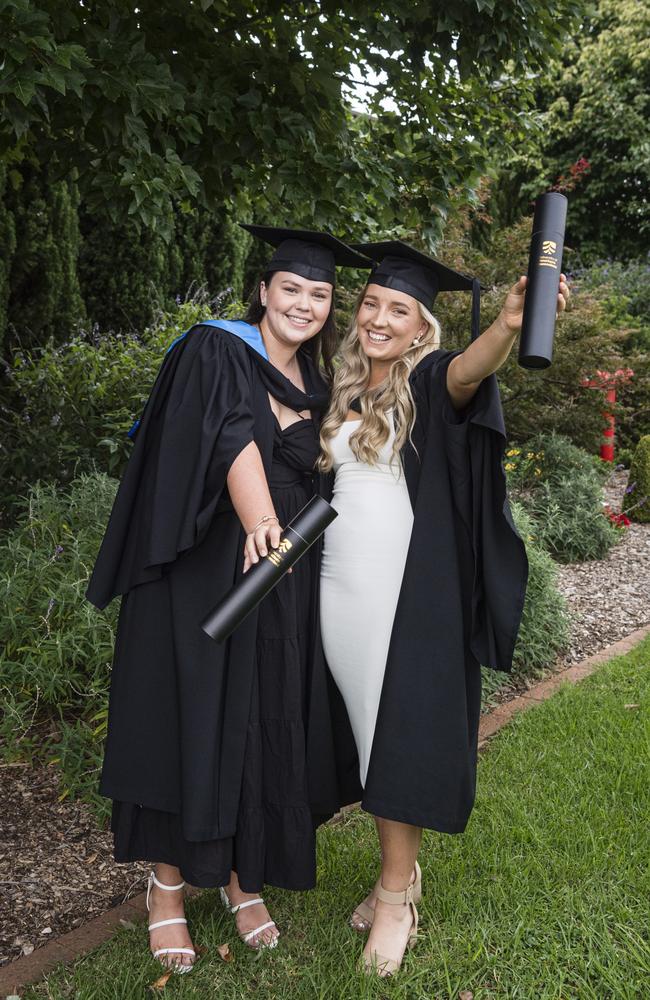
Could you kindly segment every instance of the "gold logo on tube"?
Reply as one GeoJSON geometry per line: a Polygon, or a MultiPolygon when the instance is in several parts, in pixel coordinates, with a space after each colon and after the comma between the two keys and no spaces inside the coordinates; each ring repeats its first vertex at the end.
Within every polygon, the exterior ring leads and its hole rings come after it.
{"type": "Polygon", "coordinates": [[[283,559],[285,554],[292,548],[292,544],[290,540],[285,538],[280,543],[277,549],[274,549],[269,552],[266,558],[274,564],[274,565],[279,566],[283,559]]]}

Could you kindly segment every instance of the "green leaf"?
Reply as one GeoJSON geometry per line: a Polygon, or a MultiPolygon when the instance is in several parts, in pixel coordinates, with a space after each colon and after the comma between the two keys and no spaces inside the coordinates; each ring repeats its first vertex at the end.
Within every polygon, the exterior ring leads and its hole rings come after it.
{"type": "Polygon", "coordinates": [[[67,75],[61,67],[54,64],[51,64],[44,75],[45,77],[45,83],[52,87],[58,92],[64,96],[66,92],[66,81],[67,75]]]}
{"type": "Polygon", "coordinates": [[[253,88],[246,93],[237,98],[237,103],[243,106],[251,109],[255,109],[259,107],[262,101],[262,97],[261,92],[253,88]]]}
{"type": "Polygon", "coordinates": [[[15,83],[14,92],[17,99],[25,106],[29,104],[33,97],[35,92],[35,84],[33,80],[22,78],[15,83]]]}

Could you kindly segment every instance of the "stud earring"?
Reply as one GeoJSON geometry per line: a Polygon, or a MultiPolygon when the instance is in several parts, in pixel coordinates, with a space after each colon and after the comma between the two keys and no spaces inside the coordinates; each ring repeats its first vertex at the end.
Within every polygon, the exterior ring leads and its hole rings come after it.
{"type": "Polygon", "coordinates": [[[415,338],[413,342],[413,346],[419,345],[420,341],[420,338],[418,337],[416,338],[415,338]]]}

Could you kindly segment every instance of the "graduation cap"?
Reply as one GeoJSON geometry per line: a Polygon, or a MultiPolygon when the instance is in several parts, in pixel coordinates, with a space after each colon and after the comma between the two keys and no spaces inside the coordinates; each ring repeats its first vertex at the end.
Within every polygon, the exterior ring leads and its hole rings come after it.
{"type": "Polygon", "coordinates": [[[366,269],[370,264],[369,260],[329,233],[247,224],[239,224],[256,237],[276,248],[267,267],[268,271],[289,271],[307,279],[335,284],[335,265],[341,265],[366,269]]]}
{"type": "Polygon", "coordinates": [[[480,283],[477,279],[454,270],[399,240],[374,243],[352,244],[352,249],[363,253],[376,262],[370,275],[369,282],[402,291],[412,296],[430,311],[439,291],[472,291],[471,340],[476,339],[480,332],[480,283]]]}

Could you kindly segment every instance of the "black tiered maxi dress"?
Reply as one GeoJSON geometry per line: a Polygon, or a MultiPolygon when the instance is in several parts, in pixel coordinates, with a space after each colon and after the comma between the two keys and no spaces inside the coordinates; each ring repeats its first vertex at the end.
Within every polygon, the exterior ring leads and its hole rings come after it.
{"type": "Polygon", "coordinates": [[[119,492],[87,596],[100,607],[114,594],[123,592],[112,677],[107,745],[100,790],[113,800],[112,824],[116,861],[146,860],[177,865],[188,883],[203,887],[226,885],[234,868],[244,891],[257,892],[266,884],[303,891],[315,885],[315,826],[359,793],[354,745],[346,718],[315,647],[318,643],[318,547],[308,552],[225,644],[216,644],[201,631],[198,623],[242,573],[244,535],[228,498],[224,479],[235,455],[252,439],[259,445],[279,522],[287,523],[315,492],[314,464],[318,454],[318,407],[324,406],[324,386],[307,353],[299,352],[307,393],[302,393],[248,345],[226,331],[200,325],[167,356],[145,411],[134,452],[119,492]],[[311,409],[313,419],[301,419],[282,430],[270,407],[268,392],[297,410],[311,409]]]}

